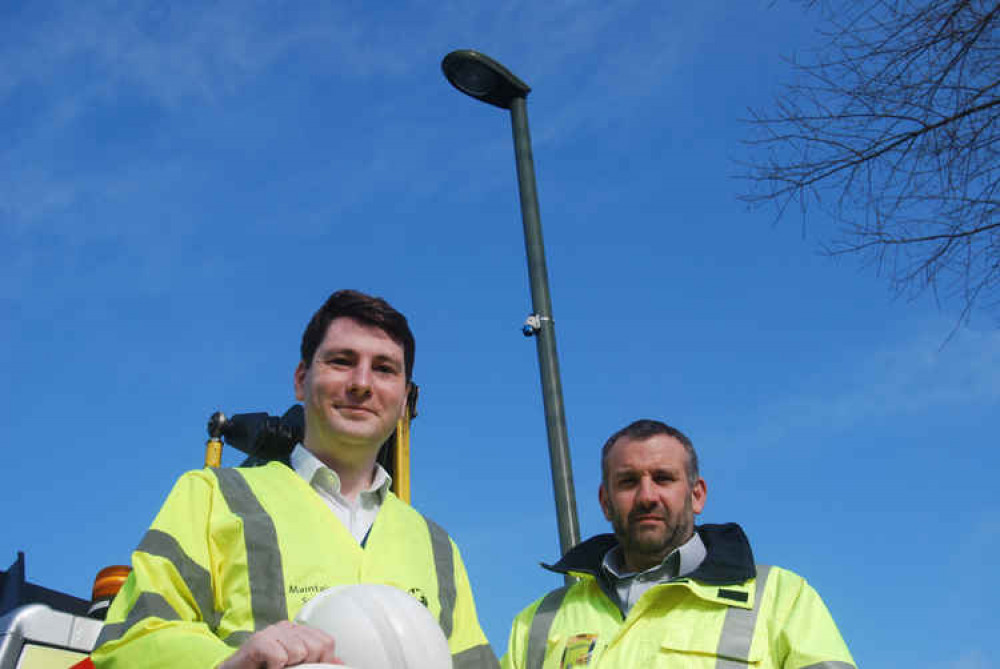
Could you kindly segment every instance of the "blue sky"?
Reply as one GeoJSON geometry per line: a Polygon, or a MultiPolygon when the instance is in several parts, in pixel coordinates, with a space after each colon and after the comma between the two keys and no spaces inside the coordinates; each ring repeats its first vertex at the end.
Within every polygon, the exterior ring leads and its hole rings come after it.
{"type": "Polygon", "coordinates": [[[736,200],[746,109],[766,105],[789,74],[783,58],[816,44],[814,16],[787,2],[642,3],[629,1],[336,3],[222,2],[47,2],[0,4],[0,370],[0,440],[4,445],[0,561],[6,566],[24,549],[30,580],[85,596],[99,567],[126,561],[177,475],[202,463],[206,419],[215,410],[283,412],[293,401],[292,378],[301,331],[313,310],[336,288],[353,287],[384,296],[408,315],[418,339],[415,377],[423,392],[413,435],[414,503],[457,538],[472,577],[484,630],[500,653],[515,612],[561,580],[536,566],[557,556],[558,547],[534,343],[519,333],[530,306],[508,114],[460,95],[442,78],[439,60],[454,48],[476,48],[498,59],[534,87],[528,101],[582,534],[606,531],[596,500],[599,447],[611,432],[638,417],[658,417],[687,431],[700,451],[709,492],[703,522],[740,521],[759,560],[803,573],[823,595],[861,667],[994,668],[1000,515],[996,489],[1000,338],[994,315],[979,312],[949,340],[958,305],[896,300],[870,266],[817,253],[831,223],[818,216],[773,223],[770,211],[749,211],[736,200]]]}

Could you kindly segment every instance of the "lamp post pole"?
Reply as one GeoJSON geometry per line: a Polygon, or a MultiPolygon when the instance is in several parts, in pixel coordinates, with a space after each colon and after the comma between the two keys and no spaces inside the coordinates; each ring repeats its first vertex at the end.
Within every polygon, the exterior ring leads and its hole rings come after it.
{"type": "Polygon", "coordinates": [[[500,64],[475,51],[463,50],[449,53],[441,64],[448,81],[465,94],[498,107],[509,109],[511,114],[522,218],[531,292],[533,312],[524,325],[524,335],[535,337],[538,356],[561,552],[565,553],[580,541],[580,535],[571,465],[551,303],[526,107],[526,96],[531,89],[500,64]]]}

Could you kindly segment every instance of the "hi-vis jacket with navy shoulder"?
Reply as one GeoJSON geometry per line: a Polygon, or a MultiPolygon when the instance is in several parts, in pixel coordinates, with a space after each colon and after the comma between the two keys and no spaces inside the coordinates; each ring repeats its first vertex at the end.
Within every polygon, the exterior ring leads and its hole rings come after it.
{"type": "Polygon", "coordinates": [[[748,541],[738,524],[700,526],[697,530],[707,549],[706,559],[693,573],[649,588],[624,617],[616,602],[616,594],[599,567],[605,553],[617,543],[613,535],[600,535],[580,544],[549,569],[582,577],[576,584],[553,591],[523,610],[514,621],[507,652],[501,662],[503,669],[565,669],[570,667],[668,669],[855,669],[854,662],[829,613],[817,593],[800,576],[779,567],[755,566],[748,541]]]}
{"type": "Polygon", "coordinates": [[[274,462],[262,467],[191,471],[181,477],[132,557],[133,572],[110,608],[93,660],[98,668],[168,667],[189,669],[215,667],[253,633],[279,621],[292,619],[306,601],[321,591],[335,585],[371,582],[397,586],[420,600],[439,621],[450,643],[455,669],[496,668],[497,662],[478,623],[467,575],[457,548],[444,531],[389,492],[362,548],[311,487],[286,465],[274,462]]]}

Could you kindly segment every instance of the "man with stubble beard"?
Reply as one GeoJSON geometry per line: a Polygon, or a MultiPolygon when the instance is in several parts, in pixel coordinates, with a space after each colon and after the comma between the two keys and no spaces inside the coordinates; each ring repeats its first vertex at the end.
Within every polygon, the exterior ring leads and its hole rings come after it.
{"type": "Polygon", "coordinates": [[[579,577],[576,583],[550,592],[520,613],[514,621],[507,652],[501,662],[504,669],[563,669],[582,666],[610,668],[684,667],[690,669],[733,669],[750,665],[762,669],[854,669],[853,660],[822,600],[802,577],[779,567],[756,565],[746,536],[737,523],[695,526],[694,518],[705,507],[707,488],[698,471],[698,458],[690,439],[677,429],[656,420],[638,420],[612,435],[602,448],[602,480],[597,497],[615,533],[596,536],[576,546],[548,570],[579,577]]]}

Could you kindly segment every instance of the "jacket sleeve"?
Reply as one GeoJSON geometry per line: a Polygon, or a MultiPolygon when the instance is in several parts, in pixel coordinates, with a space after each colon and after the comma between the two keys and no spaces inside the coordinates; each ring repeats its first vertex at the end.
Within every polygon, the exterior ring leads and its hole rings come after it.
{"type": "Polygon", "coordinates": [[[541,600],[538,600],[520,612],[514,619],[509,637],[507,650],[500,662],[501,669],[527,669],[527,646],[531,623],[541,600]]]}
{"type": "Polygon", "coordinates": [[[816,667],[835,669],[855,669],[856,665],[829,611],[816,591],[802,578],[785,570],[779,570],[778,576],[781,580],[776,591],[778,599],[774,610],[776,619],[771,626],[771,647],[777,651],[782,669],[802,669],[816,667]]]}
{"type": "Polygon", "coordinates": [[[479,624],[469,579],[457,546],[451,541],[454,564],[455,586],[456,597],[452,633],[449,638],[449,645],[452,652],[454,669],[499,669],[498,661],[479,624]]]}
{"type": "Polygon", "coordinates": [[[133,667],[184,667],[193,669],[214,667],[235,651],[213,633],[217,618],[211,574],[212,564],[209,542],[209,528],[213,505],[216,501],[212,475],[202,471],[187,473],[178,480],[149,530],[132,555],[132,572],[111,606],[92,658],[97,669],[133,667]]]}

